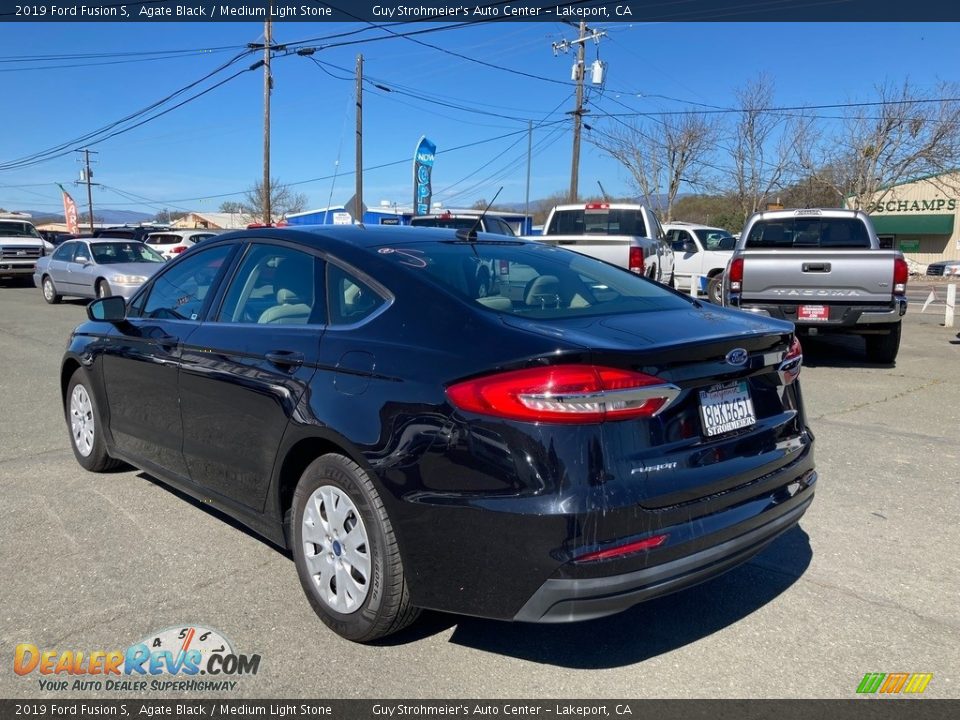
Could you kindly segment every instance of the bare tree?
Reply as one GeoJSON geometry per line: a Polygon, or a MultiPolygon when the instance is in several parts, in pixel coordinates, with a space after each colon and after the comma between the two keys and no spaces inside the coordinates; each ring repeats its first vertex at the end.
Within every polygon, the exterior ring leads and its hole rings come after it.
{"type": "MultiPolygon", "coordinates": [[[[307,195],[293,191],[290,186],[282,183],[278,179],[270,178],[270,203],[271,211],[276,217],[283,218],[292,213],[300,212],[305,209],[307,201],[307,195]]],[[[264,190],[262,181],[258,181],[246,192],[243,203],[244,211],[253,217],[261,217],[264,204],[264,190]]],[[[273,219],[261,218],[261,222],[270,223],[273,219]]]]}
{"type": "Polygon", "coordinates": [[[736,198],[744,220],[776,198],[777,193],[789,185],[800,165],[797,156],[798,148],[807,142],[812,127],[810,118],[802,116],[790,116],[770,111],[774,104],[774,84],[768,76],[760,75],[735,92],[738,112],[729,139],[730,176],[729,191],[736,198]]]}
{"type": "Polygon", "coordinates": [[[923,91],[905,81],[900,86],[886,84],[877,87],[877,99],[875,103],[852,106],[845,111],[840,130],[817,145],[811,145],[803,155],[804,167],[834,189],[839,198],[848,198],[852,207],[868,209],[888,196],[896,185],[920,177],[929,177],[930,182],[944,191],[957,191],[960,186],[955,170],[960,162],[960,104],[955,98],[960,97],[960,85],[943,83],[931,90],[923,91]]]}
{"type": "Polygon", "coordinates": [[[229,213],[233,214],[238,213],[246,213],[249,211],[242,202],[236,201],[223,201],[219,208],[219,212],[224,213],[229,213]]]}
{"type": "Polygon", "coordinates": [[[701,185],[708,162],[708,157],[716,140],[716,126],[706,115],[691,113],[674,116],[666,116],[661,120],[638,123],[619,122],[606,131],[596,131],[592,137],[593,143],[604,152],[619,162],[629,171],[634,187],[658,213],[668,221],[672,219],[674,205],[682,183],[694,187],[701,185]]]}

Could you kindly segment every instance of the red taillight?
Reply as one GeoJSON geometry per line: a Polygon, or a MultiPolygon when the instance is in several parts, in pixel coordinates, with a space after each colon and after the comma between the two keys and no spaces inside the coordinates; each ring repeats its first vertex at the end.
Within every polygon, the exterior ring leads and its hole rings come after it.
{"type": "Polygon", "coordinates": [[[803,357],[801,343],[795,335],[791,344],[778,369],[778,373],[780,377],[782,384],[786,385],[790,384],[796,380],[800,373],[803,357]]]}
{"type": "Polygon", "coordinates": [[[668,534],[654,536],[641,540],[588,553],[573,559],[575,563],[603,560],[621,557],[657,547],[663,544],[669,536],[668,534]]]}
{"type": "Polygon", "coordinates": [[[894,258],[894,274],[893,279],[894,287],[893,291],[895,295],[904,295],[906,290],[906,286],[909,274],[909,268],[904,258],[894,258]]]}
{"type": "Polygon", "coordinates": [[[730,264],[728,272],[728,286],[731,293],[740,293],[742,290],[743,272],[744,264],[743,258],[734,258],[730,264]]]}
{"type": "Polygon", "coordinates": [[[180,245],[175,247],[170,250],[171,253],[175,254],[179,254],[183,252],[187,249],[187,246],[180,245]]]}
{"type": "Polygon", "coordinates": [[[609,210],[609,203],[587,203],[585,206],[585,210],[609,210]]]}
{"type": "Polygon", "coordinates": [[[457,409],[497,417],[532,422],[559,423],[595,423],[612,420],[653,416],[664,409],[680,392],[679,388],[652,376],[628,370],[588,365],[572,364],[541,367],[507,372],[457,383],[447,388],[447,395],[457,409]]]}
{"type": "Polygon", "coordinates": [[[630,247],[629,252],[629,262],[628,266],[630,271],[642,275],[645,273],[645,267],[642,247],[630,247]]]}

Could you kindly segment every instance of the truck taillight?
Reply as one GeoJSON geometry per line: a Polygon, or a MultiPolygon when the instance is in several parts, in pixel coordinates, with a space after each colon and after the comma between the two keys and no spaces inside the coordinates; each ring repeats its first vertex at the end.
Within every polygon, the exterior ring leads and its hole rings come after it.
{"type": "Polygon", "coordinates": [[[585,206],[585,210],[609,210],[609,203],[598,203],[587,203],[585,206]]]}
{"type": "Polygon", "coordinates": [[[895,258],[894,262],[893,291],[895,295],[904,295],[906,290],[906,286],[909,274],[908,266],[904,258],[895,258]]]}
{"type": "Polygon", "coordinates": [[[645,266],[644,262],[643,251],[641,247],[634,246],[629,248],[629,260],[628,267],[630,271],[642,275],[645,273],[645,266]]]}
{"type": "Polygon", "coordinates": [[[744,263],[743,258],[734,258],[730,264],[728,274],[729,290],[733,293],[739,293],[742,291],[743,271],[744,263]]]}

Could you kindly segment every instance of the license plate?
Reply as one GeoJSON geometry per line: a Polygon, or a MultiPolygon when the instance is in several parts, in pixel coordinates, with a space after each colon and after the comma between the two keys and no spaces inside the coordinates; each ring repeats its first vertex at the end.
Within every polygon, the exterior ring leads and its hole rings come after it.
{"type": "Polygon", "coordinates": [[[711,437],[756,424],[756,416],[746,381],[722,385],[700,392],[700,413],[705,436],[711,437]]]}
{"type": "Polygon", "coordinates": [[[810,321],[829,321],[829,307],[822,305],[801,305],[798,309],[798,319],[810,321]]]}

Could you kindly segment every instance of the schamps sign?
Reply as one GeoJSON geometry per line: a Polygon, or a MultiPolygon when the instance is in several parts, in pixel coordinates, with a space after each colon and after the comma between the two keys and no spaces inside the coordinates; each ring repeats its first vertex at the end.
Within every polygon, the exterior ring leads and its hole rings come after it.
{"type": "Polygon", "coordinates": [[[238,683],[234,678],[257,674],[261,659],[259,654],[246,655],[235,652],[230,642],[217,631],[199,626],[167,628],[123,649],[83,650],[49,650],[32,643],[19,643],[14,650],[14,671],[18,676],[38,676],[39,689],[45,691],[105,690],[110,691],[186,691],[235,690],[238,683]]]}
{"type": "Polygon", "coordinates": [[[435,159],[436,145],[423,136],[418,143],[414,155],[413,169],[414,173],[414,215],[420,215],[429,214],[432,198],[431,175],[435,159]]]}
{"type": "Polygon", "coordinates": [[[883,202],[869,204],[866,208],[867,213],[895,212],[895,213],[941,211],[955,211],[957,207],[957,199],[951,199],[939,198],[927,200],[891,200],[883,202]]]}

